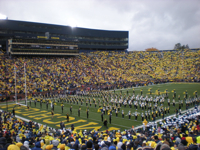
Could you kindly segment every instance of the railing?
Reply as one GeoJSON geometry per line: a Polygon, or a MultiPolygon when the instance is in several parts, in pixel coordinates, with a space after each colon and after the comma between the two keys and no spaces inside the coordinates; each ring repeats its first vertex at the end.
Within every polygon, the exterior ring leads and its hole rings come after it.
{"type": "Polygon", "coordinates": [[[41,45],[54,46],[65,46],[74,47],[78,48],[78,45],[74,45],[64,44],[56,44],[42,43],[30,43],[16,42],[12,42],[12,44],[23,45],[41,45]]]}
{"type": "Polygon", "coordinates": [[[20,55],[18,54],[25,55],[58,55],[56,56],[61,55],[79,55],[79,53],[48,53],[44,52],[40,53],[28,52],[11,52],[12,56],[13,54],[16,55],[20,55]]]}

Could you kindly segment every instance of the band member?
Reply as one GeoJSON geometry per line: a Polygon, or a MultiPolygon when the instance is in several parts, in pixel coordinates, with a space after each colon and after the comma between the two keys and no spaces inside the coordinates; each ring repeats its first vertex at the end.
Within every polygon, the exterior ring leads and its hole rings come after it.
{"type": "Polygon", "coordinates": [[[164,111],[163,110],[161,116],[162,114],[162,119],[164,119],[165,113],[164,115],[164,111]]]}
{"type": "Polygon", "coordinates": [[[105,118],[104,122],[104,126],[107,128],[108,128],[107,125],[107,120],[105,118]]]}
{"type": "Polygon", "coordinates": [[[188,95],[187,90],[185,92],[185,97],[187,100],[188,95]]]}
{"type": "Polygon", "coordinates": [[[128,116],[129,114],[129,121],[131,118],[131,111],[129,110],[128,116]]]}
{"type": "Polygon", "coordinates": [[[88,99],[86,99],[86,106],[88,106],[88,99]]]}
{"type": "Polygon", "coordinates": [[[78,114],[79,118],[80,116],[81,107],[79,105],[78,114]]]}
{"type": "Polygon", "coordinates": [[[51,114],[53,119],[54,113],[54,111],[52,109],[51,114]]]}
{"type": "Polygon", "coordinates": [[[151,117],[150,109],[148,112],[148,120],[150,120],[150,115],[151,117]]]}
{"type": "Polygon", "coordinates": [[[12,113],[15,118],[15,109],[13,107],[12,113]]]}
{"type": "Polygon", "coordinates": [[[124,110],[122,110],[122,118],[124,118],[124,110]]]}
{"type": "Polygon", "coordinates": [[[170,106],[170,99],[168,99],[168,106],[170,106]]]}
{"type": "Polygon", "coordinates": [[[144,116],[143,111],[141,115],[142,121],[144,121],[144,116]]]}
{"type": "Polygon", "coordinates": [[[158,96],[160,96],[160,90],[158,88],[158,96]]]}
{"type": "Polygon", "coordinates": [[[106,111],[105,107],[104,105],[103,110],[104,116],[106,111]]]}
{"type": "Polygon", "coordinates": [[[146,110],[145,113],[145,118],[147,121],[148,114],[146,110]]]}
{"type": "Polygon", "coordinates": [[[70,107],[70,114],[72,114],[72,104],[70,107]]]}
{"type": "Polygon", "coordinates": [[[165,106],[164,111],[166,115],[167,113],[167,108],[165,106]]]}
{"type": "Polygon", "coordinates": [[[52,109],[54,112],[54,103],[52,103],[52,109]]]}
{"type": "Polygon", "coordinates": [[[110,112],[109,119],[110,124],[111,124],[112,116],[112,114],[110,112]]]}
{"type": "Polygon", "coordinates": [[[89,116],[89,108],[86,109],[87,119],[89,116]]]}
{"type": "Polygon", "coordinates": [[[42,108],[42,100],[40,100],[40,108],[42,108]]]}
{"type": "Polygon", "coordinates": [[[49,104],[48,100],[46,104],[46,108],[48,111],[48,102],[49,104]]]}
{"type": "Polygon", "coordinates": [[[169,105],[167,109],[169,115],[170,112],[170,108],[169,105]]]}
{"type": "Polygon", "coordinates": [[[66,117],[68,123],[69,121],[69,114],[67,112],[66,117]]]}
{"type": "Polygon", "coordinates": [[[63,114],[63,109],[64,105],[62,101],[61,108],[63,114]]]}
{"type": "Polygon", "coordinates": [[[176,98],[176,91],[174,89],[174,98],[176,98]]]}
{"type": "Polygon", "coordinates": [[[175,99],[173,99],[173,105],[175,108],[175,99]]]}
{"type": "Polygon", "coordinates": [[[176,115],[178,115],[178,109],[176,107],[175,113],[176,111],[176,115]]]}
{"type": "Polygon", "coordinates": [[[197,91],[195,91],[195,92],[195,96],[197,99],[198,95],[197,91]]]}
{"type": "Polygon", "coordinates": [[[166,90],[166,98],[168,98],[168,90],[166,90]]]}
{"type": "Polygon", "coordinates": [[[181,108],[181,101],[179,99],[179,111],[181,108]]]}
{"type": "Polygon", "coordinates": [[[137,120],[137,119],[138,114],[136,110],[135,115],[135,120],[137,120]]]}

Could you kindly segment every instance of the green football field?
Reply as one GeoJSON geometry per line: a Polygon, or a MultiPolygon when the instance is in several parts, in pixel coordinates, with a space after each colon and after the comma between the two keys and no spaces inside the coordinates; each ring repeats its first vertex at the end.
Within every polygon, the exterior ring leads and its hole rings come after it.
{"type": "MultiPolygon", "coordinates": [[[[29,119],[42,124],[47,125],[51,127],[58,128],[60,127],[60,122],[64,120],[66,127],[70,127],[72,123],[77,130],[85,130],[83,129],[92,130],[106,130],[106,127],[103,126],[103,122],[101,120],[101,112],[97,112],[99,107],[98,102],[96,109],[93,103],[90,108],[89,105],[89,118],[87,118],[86,111],[87,107],[85,101],[82,106],[79,101],[78,106],[77,104],[64,102],[64,109],[63,114],[61,108],[61,103],[57,103],[55,106],[54,115],[53,119],[51,115],[50,104],[47,111],[45,102],[42,104],[42,108],[40,108],[40,103],[38,102],[35,107],[34,103],[32,102],[29,110],[24,106],[15,106],[16,115],[20,116],[24,118],[29,119]],[[66,121],[66,113],[69,113],[70,118],[69,122],[66,121]],[[79,118],[78,116],[78,109],[80,105],[81,107],[81,113],[79,118]],[[70,106],[72,106],[72,114],[70,114],[70,106]]],[[[164,95],[167,88],[169,97],[172,104],[173,90],[177,91],[176,92],[176,105],[174,108],[171,103],[170,110],[170,114],[174,114],[177,107],[178,109],[178,96],[179,94],[182,101],[184,97],[184,93],[187,89],[188,97],[195,97],[194,92],[197,91],[199,97],[200,87],[200,83],[167,83],[165,84],[159,84],[150,86],[146,86],[134,88],[136,96],[141,94],[141,88],[144,96],[149,95],[149,88],[153,89],[152,90],[152,96],[157,95],[157,90],[159,89],[161,95],[164,95]]],[[[112,122],[108,124],[108,130],[129,129],[133,126],[135,127],[142,124],[141,115],[138,118],[136,122],[133,115],[129,121],[128,114],[129,109],[132,113],[136,111],[133,105],[131,110],[127,104],[127,107],[122,106],[119,113],[117,118],[114,111],[112,114],[112,122]],[[122,119],[121,110],[123,109],[125,113],[125,117],[122,119]]],[[[133,88],[129,88],[125,89],[119,89],[112,91],[113,95],[120,94],[126,97],[133,95],[133,88]]],[[[11,111],[15,105],[10,102],[8,105],[8,110],[11,111]]],[[[6,106],[5,103],[1,103],[0,109],[6,110],[6,106]]],[[[104,115],[104,119],[109,120],[109,115],[104,115]]],[[[96,96],[92,97],[90,96],[91,99],[95,98],[96,100],[101,98],[96,96]]],[[[182,108],[181,107],[182,111],[186,109],[185,102],[182,108]]],[[[137,112],[141,114],[142,110],[138,107],[137,112]]],[[[164,101],[164,107],[167,107],[167,100],[164,101]]],[[[89,96],[83,96],[84,100],[88,97],[89,96]]],[[[25,101],[21,101],[22,105],[25,101]]],[[[156,120],[160,118],[162,117],[157,117],[156,120]]],[[[27,105],[30,105],[29,101],[27,105]]],[[[103,102],[100,103],[103,105],[103,102]]],[[[109,99],[110,101],[110,96],[109,99]]]]}

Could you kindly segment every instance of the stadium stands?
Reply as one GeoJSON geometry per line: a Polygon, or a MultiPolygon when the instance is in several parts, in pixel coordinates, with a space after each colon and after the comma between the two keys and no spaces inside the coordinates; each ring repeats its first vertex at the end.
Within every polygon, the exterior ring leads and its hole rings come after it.
{"type": "MultiPolygon", "coordinates": [[[[47,92],[52,90],[61,91],[72,89],[76,90],[107,89],[112,89],[142,85],[146,85],[154,83],[160,83],[173,81],[200,82],[199,71],[200,71],[199,60],[200,51],[196,51],[184,50],[186,51],[158,52],[131,52],[127,53],[109,52],[95,52],[81,55],[73,58],[63,58],[53,57],[49,58],[41,57],[15,57],[11,59],[4,56],[0,56],[0,87],[1,95],[11,95],[15,93],[14,74],[14,64],[16,64],[17,80],[17,94],[24,93],[24,63],[26,63],[27,90],[29,94],[40,92],[47,92]]],[[[49,128],[31,121],[26,122],[16,118],[10,112],[0,111],[0,149],[16,150],[19,149],[68,149],[98,149],[107,150],[116,149],[120,150],[151,149],[161,150],[174,149],[181,149],[196,150],[198,147],[200,134],[199,121],[199,109],[196,107],[193,111],[189,111],[181,116],[172,118],[168,117],[164,119],[164,121],[157,124],[150,122],[144,128],[133,129],[122,131],[108,131],[104,132],[98,131],[76,131],[76,126],[73,131],[68,125],[64,130],[49,128]]]]}
{"type": "Polygon", "coordinates": [[[17,67],[16,71],[17,77],[16,79],[17,83],[17,94],[24,93],[24,63],[26,63],[27,90],[29,94],[40,92],[47,92],[52,90],[61,91],[72,90],[71,94],[79,90],[83,91],[92,90],[117,89],[142,85],[170,82],[176,81],[177,82],[200,82],[199,70],[200,72],[199,59],[200,51],[193,52],[189,50],[184,51],[160,52],[131,52],[127,53],[109,52],[95,52],[87,54],[83,53],[79,56],[71,58],[65,58],[53,57],[49,58],[41,57],[15,57],[11,59],[2,57],[0,59],[0,87],[1,95],[11,95],[15,93],[14,63],[17,67]]]}

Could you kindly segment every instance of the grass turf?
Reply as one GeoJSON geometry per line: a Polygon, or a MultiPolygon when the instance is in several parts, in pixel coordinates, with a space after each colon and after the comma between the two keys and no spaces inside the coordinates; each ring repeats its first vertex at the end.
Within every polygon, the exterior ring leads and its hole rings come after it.
{"type": "MultiPolygon", "coordinates": [[[[36,108],[32,101],[29,112],[26,107],[15,107],[16,111],[16,115],[35,121],[39,123],[46,124],[51,127],[58,128],[60,121],[64,121],[66,126],[69,127],[73,124],[77,130],[86,129],[90,130],[95,129],[106,130],[106,127],[103,126],[103,122],[101,120],[101,113],[97,112],[99,105],[95,108],[93,103],[89,110],[89,118],[87,118],[86,111],[86,104],[85,101],[81,107],[80,117],[78,117],[78,109],[81,103],[77,104],[64,103],[64,110],[62,114],[61,107],[61,103],[56,103],[54,112],[55,114],[53,118],[51,116],[50,104],[48,110],[46,110],[46,104],[44,103],[42,104],[42,108],[40,108],[40,103],[36,103],[36,108]],[[66,113],[69,113],[70,117],[70,121],[66,123],[66,113]],[[70,114],[70,109],[71,104],[73,108],[72,110],[72,114],[70,114]]],[[[172,102],[173,93],[172,90],[176,89],[176,103],[178,100],[178,95],[180,95],[182,101],[184,97],[183,91],[184,93],[186,89],[189,97],[194,97],[194,91],[200,92],[200,83],[168,83],[164,84],[160,84],[149,86],[139,87],[135,88],[135,95],[140,95],[140,90],[143,89],[143,95],[149,95],[149,88],[152,88],[153,97],[159,88],[162,96],[167,88],[168,94],[171,101],[172,102]]],[[[132,112],[135,112],[135,108],[133,106],[130,110],[128,104],[127,107],[122,106],[119,113],[118,112],[118,117],[115,116],[115,112],[113,112],[111,125],[108,123],[109,130],[115,130],[119,129],[123,130],[125,129],[129,129],[133,126],[138,126],[142,124],[141,116],[139,116],[136,122],[134,116],[131,117],[131,120],[129,120],[127,115],[129,110],[132,112]],[[123,120],[121,113],[122,108],[125,113],[125,117],[123,120]]],[[[115,90],[115,94],[127,95],[127,93],[132,96],[133,92],[133,88],[123,89],[115,90]]],[[[178,109],[178,103],[177,102],[175,107],[173,107],[171,103],[170,110],[170,114],[166,115],[174,114],[177,107],[178,109]]],[[[11,111],[14,105],[9,103],[8,110],[11,111]]],[[[0,105],[0,109],[6,110],[6,105],[0,105]]],[[[104,119],[109,120],[109,116],[104,114],[104,119]]],[[[185,102],[182,108],[181,107],[182,111],[186,109],[185,102]]],[[[167,106],[167,100],[164,101],[164,107],[167,106]]],[[[137,111],[141,114],[142,111],[139,107],[137,111]]],[[[99,99],[99,97],[94,97],[95,99],[99,99]]],[[[162,118],[159,117],[155,119],[162,118]]],[[[85,96],[85,98],[87,97],[89,96],[85,96]]],[[[30,103],[27,104],[30,105],[30,103]]]]}

